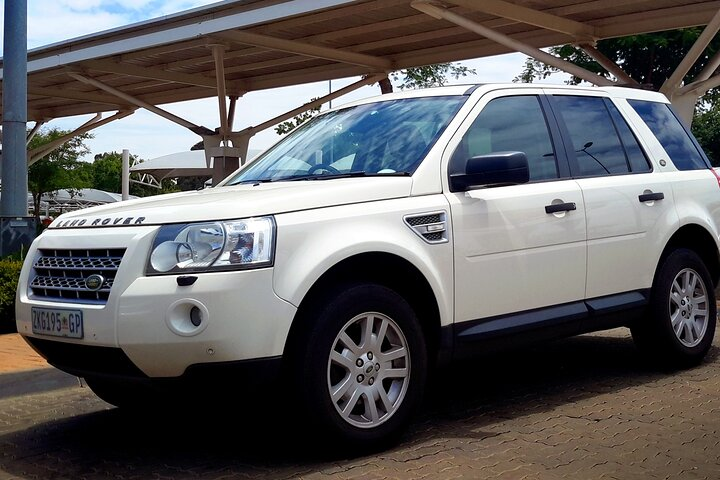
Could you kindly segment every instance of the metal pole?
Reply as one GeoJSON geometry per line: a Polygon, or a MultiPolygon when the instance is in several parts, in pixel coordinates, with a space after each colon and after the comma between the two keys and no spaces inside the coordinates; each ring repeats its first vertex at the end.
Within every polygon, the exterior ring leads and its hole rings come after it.
{"type": "Polygon", "coordinates": [[[3,216],[22,217],[27,216],[27,174],[26,151],[27,93],[27,4],[26,0],[5,1],[4,8],[3,90],[3,117],[2,194],[0,204],[0,212],[3,216]]]}
{"type": "Polygon", "coordinates": [[[3,121],[3,153],[0,161],[2,180],[2,195],[0,199],[0,256],[25,251],[36,235],[35,219],[28,216],[28,179],[26,154],[27,128],[27,0],[6,0],[4,6],[3,71],[3,121]]]}
{"type": "Polygon", "coordinates": [[[121,195],[121,199],[124,201],[129,199],[129,178],[130,174],[129,169],[129,149],[123,149],[122,154],[122,168],[121,195]]]}

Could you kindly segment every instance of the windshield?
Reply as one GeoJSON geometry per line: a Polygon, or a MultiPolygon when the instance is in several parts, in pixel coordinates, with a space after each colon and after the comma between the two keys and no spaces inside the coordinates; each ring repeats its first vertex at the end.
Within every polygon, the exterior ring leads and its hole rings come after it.
{"type": "Polygon", "coordinates": [[[442,96],[392,100],[356,106],[318,116],[291,133],[284,139],[229,180],[224,185],[257,182],[324,179],[352,176],[410,175],[417,167],[467,97],[463,96],[442,96]]]}

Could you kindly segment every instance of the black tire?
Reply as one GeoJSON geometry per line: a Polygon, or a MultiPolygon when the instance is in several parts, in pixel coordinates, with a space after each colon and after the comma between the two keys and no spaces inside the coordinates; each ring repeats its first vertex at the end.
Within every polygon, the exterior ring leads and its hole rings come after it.
{"type": "Polygon", "coordinates": [[[301,392],[308,423],[315,430],[320,429],[333,445],[352,446],[369,449],[380,448],[395,440],[410,420],[423,395],[427,373],[427,354],[424,335],[416,314],[407,301],[391,289],[375,284],[352,284],[339,289],[314,306],[303,321],[307,331],[297,339],[292,358],[294,368],[290,370],[297,391],[301,392]],[[387,326],[381,344],[362,342],[364,332],[371,331],[380,337],[382,324],[387,326]],[[346,332],[356,345],[366,345],[352,352],[340,338],[341,332],[346,332]],[[408,355],[388,362],[386,355],[392,351],[399,352],[403,341],[408,355]],[[333,402],[330,389],[340,390],[345,384],[349,388],[333,402]],[[404,369],[409,374],[404,378],[388,378],[404,369]],[[332,351],[343,357],[343,362],[331,361],[332,351]],[[370,329],[361,325],[373,325],[370,329]]]}
{"type": "Polygon", "coordinates": [[[103,377],[85,377],[85,381],[90,389],[101,399],[110,404],[123,409],[132,410],[147,410],[157,406],[160,401],[160,395],[149,385],[141,382],[117,380],[103,377]]]}
{"type": "Polygon", "coordinates": [[[694,251],[687,249],[677,249],[670,253],[664,260],[656,273],[651,292],[648,316],[631,327],[633,339],[637,346],[655,362],[663,367],[680,368],[692,366],[700,363],[712,345],[716,327],[716,302],[713,282],[706,266],[694,251]]]}

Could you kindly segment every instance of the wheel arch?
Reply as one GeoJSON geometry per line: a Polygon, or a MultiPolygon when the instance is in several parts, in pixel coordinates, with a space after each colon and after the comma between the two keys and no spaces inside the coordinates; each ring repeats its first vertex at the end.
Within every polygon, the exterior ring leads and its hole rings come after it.
{"type": "Polygon", "coordinates": [[[338,292],[344,284],[364,282],[375,283],[390,288],[406,299],[416,313],[423,329],[428,351],[428,358],[431,362],[437,358],[437,354],[448,342],[442,339],[441,318],[437,297],[430,283],[421,271],[409,261],[392,253],[380,252],[366,252],[343,259],[324,272],[311,287],[301,301],[287,337],[284,353],[284,357],[292,357],[294,346],[298,345],[303,332],[307,331],[306,327],[313,319],[310,312],[327,297],[328,292],[338,292]]]}
{"type": "Polygon", "coordinates": [[[707,229],[700,225],[692,223],[684,225],[677,230],[670,238],[666,244],[656,265],[655,274],[656,275],[664,261],[671,252],[679,248],[686,248],[691,250],[698,254],[708,268],[715,287],[717,287],[720,280],[720,253],[718,250],[718,246],[713,236],[707,229]]]}

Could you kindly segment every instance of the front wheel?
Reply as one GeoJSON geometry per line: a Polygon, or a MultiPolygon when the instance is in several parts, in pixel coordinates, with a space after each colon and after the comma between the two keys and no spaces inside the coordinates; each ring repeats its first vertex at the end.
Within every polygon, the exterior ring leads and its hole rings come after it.
{"type": "Polygon", "coordinates": [[[706,266],[695,252],[687,249],[677,249],[667,256],[657,273],[651,292],[651,302],[648,317],[631,328],[633,338],[639,348],[664,365],[684,367],[699,363],[711,347],[716,327],[716,303],[712,280],[706,266]]]}
{"type": "Polygon", "coordinates": [[[308,332],[299,345],[294,376],[300,390],[304,392],[305,405],[313,424],[321,427],[333,438],[349,443],[371,446],[369,442],[383,442],[391,439],[401,432],[419,403],[424,389],[427,365],[427,355],[423,332],[415,312],[406,300],[392,290],[380,285],[362,284],[347,287],[324,302],[310,314],[308,332]]]}

